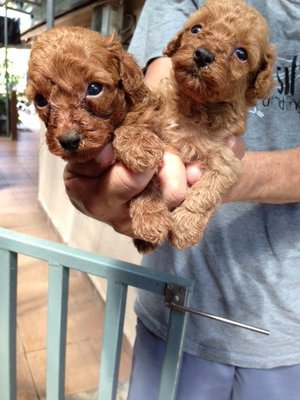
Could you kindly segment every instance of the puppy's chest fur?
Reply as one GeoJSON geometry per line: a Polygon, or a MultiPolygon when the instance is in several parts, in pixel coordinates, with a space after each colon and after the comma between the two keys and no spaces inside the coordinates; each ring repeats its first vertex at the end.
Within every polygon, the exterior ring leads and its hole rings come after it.
{"type": "Polygon", "coordinates": [[[163,119],[162,124],[161,138],[167,147],[176,149],[185,163],[198,160],[202,163],[207,164],[216,151],[224,147],[226,138],[233,135],[235,136],[243,134],[246,127],[247,111],[246,107],[236,106],[232,103],[204,104],[198,104],[180,93],[168,90],[170,91],[163,93],[162,110],[163,119]]]}

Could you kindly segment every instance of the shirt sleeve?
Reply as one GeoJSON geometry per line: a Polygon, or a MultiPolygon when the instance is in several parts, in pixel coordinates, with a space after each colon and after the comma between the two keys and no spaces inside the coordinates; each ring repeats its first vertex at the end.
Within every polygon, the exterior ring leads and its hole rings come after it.
{"type": "Polygon", "coordinates": [[[197,2],[192,0],[146,0],[128,50],[134,56],[141,67],[144,68],[150,60],[161,56],[164,49],[169,41],[182,27],[189,15],[197,9],[197,2]]]}

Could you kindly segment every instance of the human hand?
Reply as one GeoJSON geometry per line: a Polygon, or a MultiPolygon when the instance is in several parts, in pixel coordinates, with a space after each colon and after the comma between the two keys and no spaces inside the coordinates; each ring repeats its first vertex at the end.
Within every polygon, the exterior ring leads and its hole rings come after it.
{"type": "MultiPolygon", "coordinates": [[[[191,163],[185,166],[180,159],[178,155],[168,152],[164,154],[163,162],[158,171],[154,169],[140,173],[135,173],[126,168],[121,162],[114,163],[112,145],[108,144],[95,160],[84,163],[68,163],[65,168],[64,175],[64,180],[66,191],[73,205],[80,211],[93,218],[110,225],[118,232],[133,237],[129,212],[130,200],[141,192],[147,185],[156,171],[159,176],[163,197],[170,210],[181,204],[185,197],[188,186],[193,184],[200,179],[203,172],[199,163],[191,163]]],[[[242,138],[230,137],[226,143],[227,147],[231,148],[240,159],[243,155],[245,150],[242,138]]]]}
{"type": "MultiPolygon", "coordinates": [[[[114,163],[113,151],[110,143],[101,152],[95,160],[84,163],[67,163],[64,172],[64,181],[67,194],[71,202],[77,209],[85,214],[110,225],[118,232],[129,236],[133,236],[131,228],[131,220],[129,214],[129,206],[130,200],[141,192],[147,185],[157,170],[151,170],[140,173],[135,173],[126,168],[122,163],[118,162],[114,163]]],[[[170,153],[165,153],[162,165],[159,169],[158,173],[160,178],[162,192],[165,200],[169,207],[173,208],[180,204],[185,197],[187,186],[185,168],[178,156],[170,153]]]]}

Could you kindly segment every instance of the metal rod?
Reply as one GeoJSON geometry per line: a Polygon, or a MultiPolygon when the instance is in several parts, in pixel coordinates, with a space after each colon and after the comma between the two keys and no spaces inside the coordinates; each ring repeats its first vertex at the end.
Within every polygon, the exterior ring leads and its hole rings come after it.
{"type": "Polygon", "coordinates": [[[221,317],[210,314],[196,310],[183,306],[177,304],[173,302],[170,305],[171,308],[181,311],[189,312],[190,313],[208,318],[215,320],[235,326],[252,331],[266,335],[268,335],[271,333],[267,330],[263,329],[235,321],[221,317]]]}
{"type": "MultiPolygon", "coordinates": [[[[24,0],[15,0],[12,2],[16,3],[20,3],[23,4],[23,3],[31,5],[40,6],[42,6],[42,3],[38,1],[24,0]]],[[[8,4],[8,1],[7,2],[8,4]]]]}
{"type": "Polygon", "coordinates": [[[16,320],[17,298],[17,254],[9,251],[0,249],[0,258],[1,262],[0,269],[0,350],[1,357],[0,368],[0,399],[16,400],[16,320]]]}
{"type": "Polygon", "coordinates": [[[47,400],[63,400],[65,397],[64,393],[65,379],[66,347],[67,326],[68,308],[69,280],[69,269],[60,265],[57,263],[49,262],[48,294],[47,343],[47,369],[46,386],[47,400]]]}
{"type": "Polygon", "coordinates": [[[55,13],[55,4],[54,0],[47,0],[47,29],[53,28],[54,27],[55,13]]]}
{"type": "Polygon", "coordinates": [[[116,399],[118,376],[120,361],[122,340],[127,294],[128,287],[120,282],[116,282],[113,280],[109,280],[108,283],[105,310],[104,326],[102,344],[100,368],[100,384],[98,392],[98,399],[112,400],[116,399]]]}
{"type": "Polygon", "coordinates": [[[5,65],[5,86],[6,96],[5,100],[6,118],[6,135],[9,136],[9,128],[10,130],[9,121],[9,84],[8,63],[8,21],[7,6],[7,2],[5,2],[5,7],[4,28],[4,37],[5,57],[4,63],[5,65]]]}
{"type": "Polygon", "coordinates": [[[32,12],[25,11],[19,8],[7,7],[7,10],[11,10],[14,11],[28,15],[32,15],[32,12]]]}
{"type": "MultiPolygon", "coordinates": [[[[159,400],[170,399],[175,400],[179,381],[182,358],[183,350],[184,337],[188,315],[187,313],[173,309],[170,313],[166,346],[161,375],[161,380],[159,392],[159,400]]],[[[188,301],[188,296],[190,291],[186,291],[184,301],[188,301]]]]}

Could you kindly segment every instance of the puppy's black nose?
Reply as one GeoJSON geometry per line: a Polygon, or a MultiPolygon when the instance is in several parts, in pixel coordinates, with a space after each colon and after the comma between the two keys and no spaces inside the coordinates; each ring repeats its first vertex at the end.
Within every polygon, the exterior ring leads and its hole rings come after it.
{"type": "Polygon", "coordinates": [[[199,48],[194,51],[193,58],[194,61],[197,65],[200,68],[204,67],[212,63],[214,60],[215,59],[213,54],[204,48],[199,48]]]}
{"type": "Polygon", "coordinates": [[[60,144],[65,150],[74,151],[78,149],[80,142],[81,138],[79,133],[75,132],[68,134],[58,137],[58,140],[60,144]]]}

